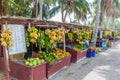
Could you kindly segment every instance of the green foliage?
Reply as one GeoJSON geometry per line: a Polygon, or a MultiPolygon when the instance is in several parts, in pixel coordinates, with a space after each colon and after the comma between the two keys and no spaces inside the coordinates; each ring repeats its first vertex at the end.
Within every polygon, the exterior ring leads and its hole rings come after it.
{"type": "Polygon", "coordinates": [[[7,14],[11,16],[15,16],[13,15],[18,16],[31,17],[32,12],[32,8],[31,5],[34,0],[11,0],[5,1],[7,0],[2,0],[3,5],[5,6],[6,14],[7,16],[7,14]]]}
{"type": "Polygon", "coordinates": [[[86,18],[87,13],[90,13],[89,5],[87,1],[85,0],[56,0],[56,3],[58,3],[58,5],[55,5],[50,11],[49,16],[52,17],[57,13],[60,11],[66,14],[63,15],[65,19],[66,17],[67,16],[69,15],[67,14],[72,15],[74,13],[75,14],[74,17],[75,19],[80,20],[85,20],[86,18]]]}

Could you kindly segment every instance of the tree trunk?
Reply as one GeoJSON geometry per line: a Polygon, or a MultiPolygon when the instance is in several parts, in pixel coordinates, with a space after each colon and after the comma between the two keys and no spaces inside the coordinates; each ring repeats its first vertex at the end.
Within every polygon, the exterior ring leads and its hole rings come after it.
{"type": "Polygon", "coordinates": [[[116,19],[112,18],[112,30],[116,31],[115,30],[115,20],[116,19]]]}
{"type": "MultiPolygon", "coordinates": [[[[2,1],[0,1],[0,7],[2,8],[2,1]]],[[[0,17],[2,14],[2,10],[1,8],[0,11],[0,17]]]]}
{"type": "Polygon", "coordinates": [[[96,15],[95,25],[93,29],[93,33],[92,38],[90,45],[95,46],[96,46],[97,35],[98,33],[98,29],[100,18],[100,10],[101,0],[97,0],[97,4],[96,15]]]}
{"type": "Polygon", "coordinates": [[[0,9],[1,7],[0,12],[0,16],[5,16],[7,14],[6,11],[5,5],[2,3],[2,0],[0,2],[0,9]]]}
{"type": "Polygon", "coordinates": [[[38,17],[41,21],[42,19],[43,6],[44,0],[39,0],[39,13],[38,17]]]}
{"type": "Polygon", "coordinates": [[[63,3],[62,5],[61,11],[62,17],[62,23],[63,21],[63,3]]]}
{"type": "Polygon", "coordinates": [[[68,12],[66,9],[65,17],[64,15],[63,22],[65,22],[68,12]]]}
{"type": "Polygon", "coordinates": [[[33,16],[37,18],[38,10],[38,0],[35,0],[35,2],[33,10],[33,16]]]}

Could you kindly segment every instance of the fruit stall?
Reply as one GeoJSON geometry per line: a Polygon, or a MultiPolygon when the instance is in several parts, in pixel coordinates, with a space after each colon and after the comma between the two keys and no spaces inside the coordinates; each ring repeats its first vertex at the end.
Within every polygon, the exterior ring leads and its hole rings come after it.
{"type": "Polygon", "coordinates": [[[6,19],[5,18],[2,22],[1,27],[2,25],[1,34],[0,40],[1,44],[1,49],[2,49],[0,53],[2,57],[0,57],[0,63],[1,67],[0,70],[6,73],[6,79],[9,80],[10,80],[11,77],[13,77],[19,80],[46,80],[46,63],[43,59],[39,58],[35,58],[33,57],[25,59],[24,60],[24,56],[20,56],[18,55],[25,54],[27,51],[26,45],[25,30],[26,32],[25,28],[25,24],[24,21],[18,20],[15,21],[14,19],[11,21],[10,21],[6,19]],[[16,57],[14,56],[18,56],[19,58],[20,59],[16,59],[16,57]]]}
{"type": "Polygon", "coordinates": [[[44,21],[40,21],[24,19],[16,19],[8,18],[5,18],[1,19],[1,26],[3,27],[1,30],[1,45],[2,45],[0,49],[1,49],[0,55],[1,55],[0,59],[1,59],[0,63],[2,66],[0,69],[1,70],[7,73],[7,79],[11,77],[17,78],[19,80],[46,80],[46,78],[49,78],[56,74],[61,69],[70,65],[70,61],[71,57],[70,53],[65,51],[61,48],[57,48],[57,44],[59,43],[64,44],[64,36],[67,32],[68,31],[63,28],[65,27],[57,27],[62,24],[61,23],[55,24],[53,27],[53,23],[48,21],[49,22],[44,21]],[[20,54],[24,54],[24,56],[20,57],[20,54]],[[16,74],[16,73],[20,72],[21,73],[20,75],[16,74]],[[20,59],[15,59],[18,58],[14,56],[18,56],[19,58],[20,59]],[[38,57],[34,56],[31,56],[35,54],[38,57]],[[9,35],[5,37],[4,37],[5,35],[9,35]],[[3,67],[6,66],[5,68],[3,67]]]}
{"type": "MultiPolygon", "coordinates": [[[[59,27],[55,27],[51,29],[49,25],[46,29],[46,27],[45,25],[43,29],[43,26],[40,31],[38,31],[40,34],[41,35],[39,39],[41,39],[42,43],[40,44],[38,43],[40,43],[39,41],[41,40],[37,40],[36,43],[39,44],[38,47],[38,51],[37,49],[35,53],[34,51],[34,57],[36,52],[36,56],[38,56],[45,60],[47,63],[47,67],[46,65],[47,71],[47,78],[49,78],[56,74],[57,72],[63,68],[68,66],[70,65],[70,61],[71,57],[70,53],[65,51],[62,49],[58,48],[57,44],[59,43],[63,44],[64,42],[64,36],[67,32],[67,29],[66,31],[62,29],[64,28],[59,27]]],[[[32,29],[36,29],[37,31],[37,28],[31,27],[30,30],[32,29]]],[[[31,40],[33,44],[34,41],[31,40]]],[[[38,27],[40,26],[38,25],[37,25],[38,27]]],[[[31,32],[30,34],[32,34],[31,32]]]]}
{"type": "Polygon", "coordinates": [[[72,57],[71,58],[71,62],[76,62],[80,60],[82,58],[86,56],[86,54],[88,46],[89,41],[91,38],[92,30],[85,29],[81,29],[78,28],[70,30],[70,32],[68,34],[68,40],[73,43],[69,44],[67,44],[66,49],[66,51],[70,52],[72,57]]]}
{"type": "Polygon", "coordinates": [[[114,39],[112,35],[112,31],[108,29],[99,28],[98,31],[98,36],[96,44],[97,47],[101,47],[101,44],[104,40],[107,45],[107,47],[111,47],[113,45],[111,43],[113,40],[114,39]]]}

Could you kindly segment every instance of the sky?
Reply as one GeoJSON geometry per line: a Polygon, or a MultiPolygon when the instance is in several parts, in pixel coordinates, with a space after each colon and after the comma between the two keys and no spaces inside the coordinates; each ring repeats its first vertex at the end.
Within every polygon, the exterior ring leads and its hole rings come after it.
{"type": "Polygon", "coordinates": [[[95,0],[87,0],[87,2],[91,3],[95,0]]]}

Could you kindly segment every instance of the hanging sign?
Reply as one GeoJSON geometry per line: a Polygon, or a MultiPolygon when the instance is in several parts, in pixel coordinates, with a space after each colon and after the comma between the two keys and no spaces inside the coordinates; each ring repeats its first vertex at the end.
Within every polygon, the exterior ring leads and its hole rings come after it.
{"type": "Polygon", "coordinates": [[[4,26],[6,27],[4,28],[12,30],[12,36],[13,46],[8,48],[9,54],[9,55],[18,54],[22,53],[27,51],[26,48],[25,36],[25,32],[24,27],[23,25],[11,24],[9,24],[4,26]]]}

